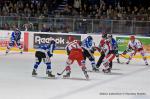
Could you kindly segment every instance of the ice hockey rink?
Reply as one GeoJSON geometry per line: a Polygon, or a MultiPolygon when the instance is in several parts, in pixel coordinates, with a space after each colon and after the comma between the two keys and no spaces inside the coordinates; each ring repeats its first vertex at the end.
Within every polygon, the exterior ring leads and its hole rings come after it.
{"type": "MultiPolygon", "coordinates": [[[[36,77],[32,77],[31,74],[33,67],[35,59],[34,57],[34,53],[23,53],[22,55],[17,52],[11,52],[7,55],[6,56],[3,51],[0,54],[0,99],[150,99],[150,66],[145,66],[143,60],[141,59],[134,59],[129,65],[123,64],[119,64],[115,62],[117,60],[114,60],[112,72],[111,74],[104,74],[101,72],[97,73],[93,72],[89,72],[90,80],[86,81],[84,76],[81,70],[77,64],[76,62],[72,65],[72,69],[71,78],[69,79],[64,79],[63,80],[61,76],[59,76],[58,75],[56,79],[48,79],[46,73],[45,75],[46,69],[46,67],[44,63],[40,64],[38,71],[38,76],[36,77]]],[[[55,54],[52,58],[52,66],[53,74],[57,74],[57,72],[61,72],[64,68],[67,57],[66,55],[55,54]]],[[[90,62],[87,60],[86,66],[87,64],[88,69],[91,69],[90,62]]],[[[121,58],[120,61],[124,62],[127,61],[123,58],[121,58]]],[[[98,59],[98,57],[96,57],[96,62],[98,59]]]]}

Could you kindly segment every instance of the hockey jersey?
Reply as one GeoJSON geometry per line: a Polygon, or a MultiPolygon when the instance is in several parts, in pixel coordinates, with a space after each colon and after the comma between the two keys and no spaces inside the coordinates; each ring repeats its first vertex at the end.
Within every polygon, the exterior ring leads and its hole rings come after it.
{"type": "Polygon", "coordinates": [[[76,41],[69,42],[66,47],[65,49],[67,50],[67,54],[69,55],[70,51],[74,49],[78,49],[82,50],[82,49],[79,43],[81,42],[74,40],[76,41]]]}
{"type": "Polygon", "coordinates": [[[105,55],[106,55],[111,52],[113,51],[112,45],[110,41],[103,39],[100,41],[100,47],[101,51],[105,53],[105,55]]]}
{"type": "Polygon", "coordinates": [[[83,40],[82,43],[82,47],[88,50],[92,48],[94,45],[94,44],[93,40],[92,40],[88,38],[87,38],[83,40]]]}
{"type": "Polygon", "coordinates": [[[118,46],[117,42],[113,37],[111,40],[112,48],[112,50],[118,50],[118,46]]]}
{"type": "Polygon", "coordinates": [[[21,31],[17,30],[15,31],[13,31],[11,35],[11,41],[17,41],[21,39],[21,31]]]}
{"type": "Polygon", "coordinates": [[[129,49],[136,50],[143,49],[143,46],[141,42],[137,39],[136,38],[133,42],[131,41],[128,42],[128,44],[127,48],[129,49]]]}
{"type": "Polygon", "coordinates": [[[111,42],[106,40],[104,46],[104,48],[103,48],[105,52],[105,55],[109,54],[107,53],[112,53],[113,49],[111,42]]]}
{"type": "Polygon", "coordinates": [[[37,51],[45,52],[43,53],[47,54],[45,55],[52,56],[54,49],[55,51],[56,45],[57,44],[40,44],[39,46],[38,44],[37,51]]]}

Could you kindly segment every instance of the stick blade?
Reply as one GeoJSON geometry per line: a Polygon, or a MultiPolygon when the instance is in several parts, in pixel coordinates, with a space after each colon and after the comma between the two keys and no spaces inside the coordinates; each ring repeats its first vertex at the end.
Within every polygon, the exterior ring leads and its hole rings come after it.
{"type": "Polygon", "coordinates": [[[61,73],[57,73],[57,75],[63,75],[61,73]]]}

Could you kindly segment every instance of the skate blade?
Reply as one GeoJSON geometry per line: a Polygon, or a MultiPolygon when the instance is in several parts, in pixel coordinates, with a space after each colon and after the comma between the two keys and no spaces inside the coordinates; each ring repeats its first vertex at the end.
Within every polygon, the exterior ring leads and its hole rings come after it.
{"type": "Polygon", "coordinates": [[[70,79],[70,77],[63,77],[63,79],[70,79]]]}
{"type": "Polygon", "coordinates": [[[37,77],[37,75],[32,75],[32,77],[37,77]]]}
{"type": "Polygon", "coordinates": [[[89,81],[91,79],[87,78],[78,78],[74,77],[70,77],[68,78],[62,78],[62,79],[66,80],[70,80],[83,81],[89,81]]]}
{"type": "Polygon", "coordinates": [[[21,56],[23,53],[24,52],[20,52],[21,56]]]}
{"type": "Polygon", "coordinates": [[[56,79],[56,77],[46,77],[49,79],[56,79]]]}
{"type": "Polygon", "coordinates": [[[89,81],[90,80],[89,77],[86,77],[86,80],[89,81]]]}
{"type": "Polygon", "coordinates": [[[110,72],[103,72],[104,74],[109,75],[111,74],[111,70],[110,72]]]}
{"type": "Polygon", "coordinates": [[[93,70],[87,70],[87,72],[93,72],[93,70]]]}
{"type": "Polygon", "coordinates": [[[117,64],[124,64],[124,62],[120,62],[117,64]]]}
{"type": "Polygon", "coordinates": [[[88,72],[99,73],[100,71],[88,70],[86,71],[88,72]]]}
{"type": "Polygon", "coordinates": [[[89,81],[89,75],[88,74],[84,74],[84,75],[87,81],[88,79],[89,81]]]}

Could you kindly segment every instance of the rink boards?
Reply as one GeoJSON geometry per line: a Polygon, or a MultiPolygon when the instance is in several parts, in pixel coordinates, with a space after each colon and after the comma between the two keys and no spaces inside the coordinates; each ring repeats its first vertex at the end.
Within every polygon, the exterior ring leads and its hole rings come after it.
{"type": "MultiPolygon", "coordinates": [[[[29,52],[35,52],[36,48],[37,45],[40,44],[45,43],[49,43],[51,39],[52,40],[55,40],[57,44],[57,47],[55,52],[53,53],[58,54],[66,54],[66,51],[64,50],[67,43],[67,37],[70,35],[74,36],[77,40],[83,40],[89,35],[93,37],[96,47],[99,43],[101,39],[101,34],[76,34],[62,33],[46,32],[32,32],[22,31],[21,40],[22,45],[24,49],[24,51],[29,52]]],[[[0,50],[5,51],[9,41],[10,37],[12,31],[0,31],[0,50]]],[[[126,48],[129,38],[129,36],[121,35],[114,35],[113,37],[117,40],[119,47],[119,52],[121,53],[126,48]]],[[[145,50],[148,58],[150,59],[150,37],[135,36],[143,42],[144,48],[145,50]]],[[[97,50],[94,54],[94,55],[99,56],[100,54],[97,50]]],[[[141,58],[142,57],[138,54],[135,56],[133,57],[137,58],[141,58]]],[[[12,51],[18,51],[18,49],[16,48],[12,48],[12,51]]],[[[129,56],[124,56],[127,57],[129,56]]]]}

